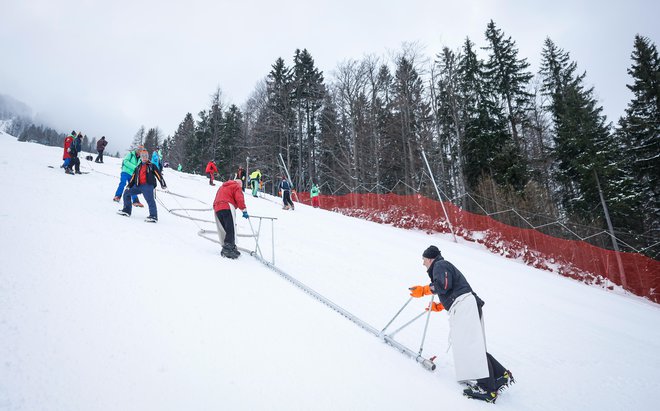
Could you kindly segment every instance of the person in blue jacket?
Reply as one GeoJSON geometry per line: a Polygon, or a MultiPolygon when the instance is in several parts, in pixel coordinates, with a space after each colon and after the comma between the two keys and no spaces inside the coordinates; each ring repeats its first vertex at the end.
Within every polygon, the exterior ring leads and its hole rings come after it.
{"type": "Polygon", "coordinates": [[[283,176],[280,185],[280,189],[282,193],[283,203],[284,204],[283,209],[287,210],[289,209],[294,210],[295,208],[293,203],[291,199],[291,192],[292,188],[291,184],[287,181],[286,176],[283,176]]]}

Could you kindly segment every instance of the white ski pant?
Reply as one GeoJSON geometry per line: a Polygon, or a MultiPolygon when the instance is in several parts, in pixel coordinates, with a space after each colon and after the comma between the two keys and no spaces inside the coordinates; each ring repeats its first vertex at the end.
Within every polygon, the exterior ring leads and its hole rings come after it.
{"type": "Polygon", "coordinates": [[[476,299],[472,293],[466,293],[456,298],[449,311],[450,337],[457,381],[475,380],[488,377],[489,373],[486,352],[486,343],[483,322],[479,317],[476,299]]]}

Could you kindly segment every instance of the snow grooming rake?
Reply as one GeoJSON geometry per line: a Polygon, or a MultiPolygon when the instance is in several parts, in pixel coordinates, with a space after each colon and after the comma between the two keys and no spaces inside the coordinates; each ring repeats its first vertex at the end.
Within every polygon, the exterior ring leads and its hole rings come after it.
{"type": "MultiPolygon", "coordinates": [[[[384,335],[372,326],[312,289],[306,285],[283,271],[261,257],[254,251],[238,247],[241,250],[251,255],[263,264],[305,292],[337,312],[360,327],[377,337],[403,354],[413,359],[427,370],[431,371],[435,370],[436,366],[430,359],[425,358],[419,353],[413,351],[407,347],[393,339],[391,335],[384,335]]],[[[417,317],[418,319],[424,312],[417,317]]],[[[396,332],[405,327],[402,327],[394,333],[396,332]]]]}
{"type": "MultiPolygon", "coordinates": [[[[419,354],[393,339],[393,335],[422,316],[426,312],[423,312],[390,335],[382,334],[385,330],[403,310],[413,298],[411,297],[388,324],[380,332],[372,326],[312,289],[280,269],[274,265],[274,254],[272,263],[266,260],[260,255],[262,250],[251,250],[241,247],[236,247],[240,250],[252,256],[266,266],[305,292],[337,312],[360,327],[367,331],[405,355],[411,358],[421,365],[429,371],[434,371],[436,367],[432,360],[425,358],[421,355],[421,346],[419,354]]],[[[200,225],[198,235],[212,242],[221,243],[217,240],[209,237],[206,235],[216,231],[201,229],[200,225]]],[[[249,224],[254,236],[259,236],[260,228],[255,232],[251,223],[249,224]]],[[[188,216],[172,213],[172,214],[193,220],[199,220],[188,216]]],[[[257,217],[266,219],[277,220],[270,217],[257,217]]],[[[183,210],[187,213],[187,209],[176,209],[183,210]]],[[[258,245],[258,238],[255,239],[258,245]]],[[[274,242],[273,244],[273,253],[274,251],[274,242]]]]}

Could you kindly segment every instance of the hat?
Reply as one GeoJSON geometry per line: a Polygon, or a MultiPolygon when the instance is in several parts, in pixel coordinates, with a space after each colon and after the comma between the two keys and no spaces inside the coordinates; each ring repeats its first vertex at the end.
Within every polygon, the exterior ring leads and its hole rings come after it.
{"type": "Polygon", "coordinates": [[[425,258],[435,259],[436,257],[440,256],[441,252],[440,251],[436,246],[432,245],[431,245],[423,252],[422,256],[425,258]]]}

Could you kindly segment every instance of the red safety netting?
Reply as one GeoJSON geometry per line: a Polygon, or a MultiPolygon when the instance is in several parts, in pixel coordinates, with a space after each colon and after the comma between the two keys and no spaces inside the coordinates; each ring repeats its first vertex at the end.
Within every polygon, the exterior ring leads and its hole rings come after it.
{"type": "MultiPolygon", "coordinates": [[[[442,202],[456,234],[467,240],[481,243],[493,252],[509,258],[520,259],[534,267],[557,272],[562,275],[590,284],[594,284],[613,289],[611,283],[618,285],[637,295],[645,297],[654,302],[660,303],[660,262],[640,254],[620,252],[625,279],[620,274],[615,251],[594,246],[583,241],[556,238],[532,229],[519,228],[501,223],[490,217],[465,211],[450,203],[442,202]]],[[[319,195],[321,208],[364,219],[408,229],[414,228],[432,232],[451,233],[440,202],[419,195],[375,194],[366,193],[337,196],[319,195]]],[[[297,193],[299,201],[310,205],[309,193],[297,193]]]]}

